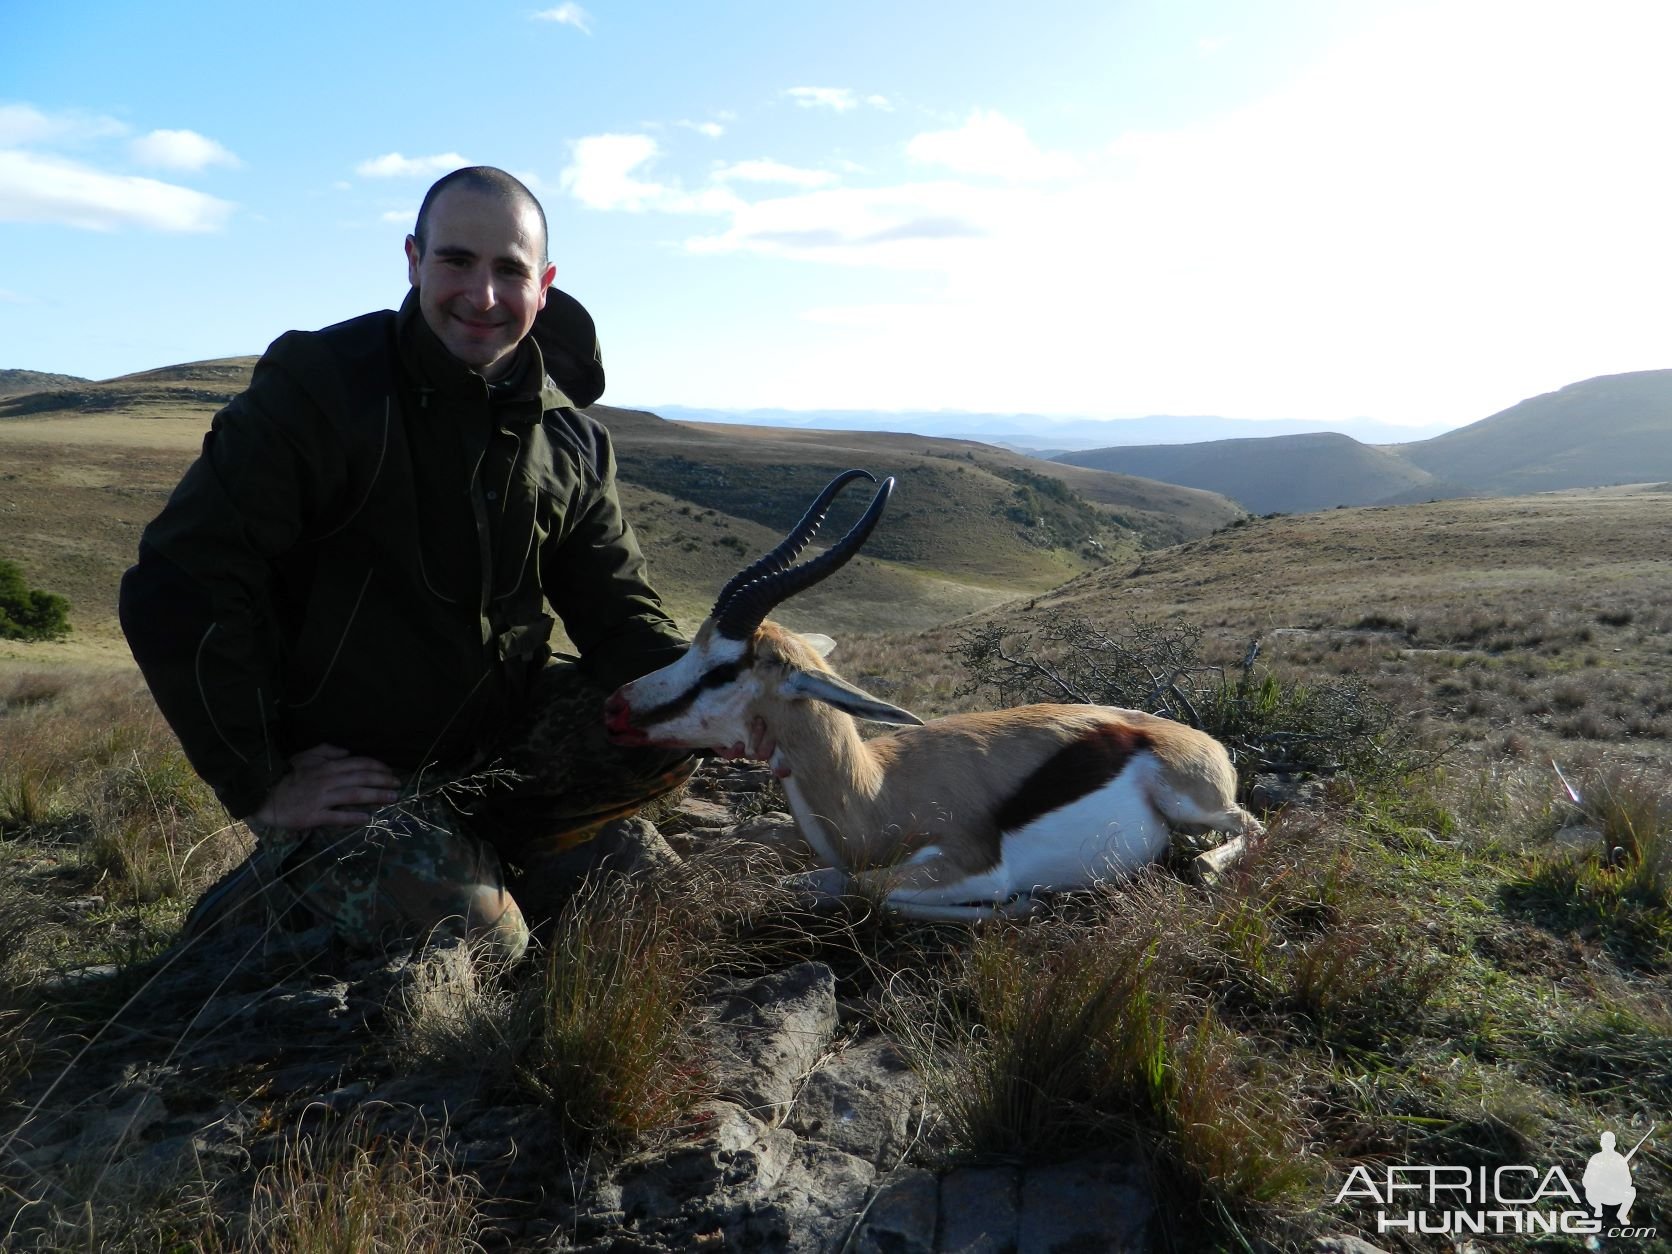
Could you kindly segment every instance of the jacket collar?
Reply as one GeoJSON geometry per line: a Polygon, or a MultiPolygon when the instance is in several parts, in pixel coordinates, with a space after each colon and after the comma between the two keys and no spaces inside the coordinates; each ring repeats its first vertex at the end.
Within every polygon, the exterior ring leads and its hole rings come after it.
{"type": "Polygon", "coordinates": [[[501,421],[537,422],[544,410],[573,406],[569,398],[547,377],[541,351],[532,336],[524,338],[517,350],[520,359],[513,368],[515,378],[510,390],[490,390],[485,380],[450,353],[431,329],[421,312],[417,288],[410,288],[397,314],[397,340],[402,363],[422,398],[427,393],[435,393],[448,402],[480,404],[485,397],[490,398],[501,421]]]}

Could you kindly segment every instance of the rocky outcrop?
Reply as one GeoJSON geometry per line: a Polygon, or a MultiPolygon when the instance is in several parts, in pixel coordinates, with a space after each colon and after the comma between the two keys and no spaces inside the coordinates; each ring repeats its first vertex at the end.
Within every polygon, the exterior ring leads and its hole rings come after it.
{"type": "MultiPolygon", "coordinates": [[[[36,1067],[11,1093],[0,1128],[0,1175],[15,1199],[50,1199],[73,1173],[154,1183],[190,1177],[244,1187],[282,1156],[287,1138],[356,1120],[382,1137],[429,1137],[481,1184],[489,1249],[609,1251],[768,1250],[870,1254],[1018,1254],[1150,1250],[1158,1239],[1156,1206],[1140,1166],[1116,1154],[1043,1165],[957,1163],[939,1153],[933,1104],[900,1048],[843,1000],[832,968],[819,960],[710,983],[696,1014],[706,1097],[677,1130],[611,1159],[573,1157],[546,1102],[491,1064],[414,1066],[393,1055],[387,1044],[400,1009],[416,988],[478,994],[481,977],[456,945],[373,959],[336,954],[324,931],[269,935],[252,926],[169,954],[142,968],[94,968],[66,977],[52,997],[97,1027],[36,1067]]],[[[726,788],[709,784],[662,820],[669,846],[689,856],[743,838],[793,852],[799,840],[786,816],[769,812],[738,822],[726,788]]],[[[25,1205],[0,1220],[24,1247],[43,1207],[25,1205]]],[[[656,830],[639,823],[632,829],[667,858],[656,830]]]]}

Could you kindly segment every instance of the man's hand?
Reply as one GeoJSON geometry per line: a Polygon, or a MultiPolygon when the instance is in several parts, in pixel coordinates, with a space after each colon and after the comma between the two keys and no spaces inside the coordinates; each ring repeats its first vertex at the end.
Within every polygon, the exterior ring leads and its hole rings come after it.
{"type": "Polygon", "coordinates": [[[290,758],[291,770],[274,785],[262,806],[249,817],[250,822],[277,828],[300,829],[317,826],[356,826],[370,821],[373,815],[359,806],[375,808],[398,801],[400,779],[387,765],[371,757],[353,756],[343,748],[321,743],[290,758]]]}
{"type": "Polygon", "coordinates": [[[776,759],[777,745],[775,737],[770,733],[761,717],[757,716],[751,721],[749,745],[745,746],[741,741],[735,742],[730,747],[716,746],[714,751],[719,757],[729,760],[744,758],[770,762],[775,778],[787,778],[792,773],[788,764],[776,759]]]}

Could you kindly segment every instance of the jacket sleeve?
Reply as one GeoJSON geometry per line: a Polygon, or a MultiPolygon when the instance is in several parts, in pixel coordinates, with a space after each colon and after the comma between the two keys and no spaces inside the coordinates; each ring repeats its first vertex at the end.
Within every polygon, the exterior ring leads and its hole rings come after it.
{"type": "Polygon", "coordinates": [[[298,381],[292,336],[277,341],[257,366],[249,388],[215,416],[199,457],[141,538],[139,561],[121,580],[121,622],[137,662],[187,757],[235,818],[257,810],[288,764],[279,731],[277,706],[282,662],[278,616],[279,566],[339,487],[344,459],[322,409],[298,381]]]}
{"type": "Polygon", "coordinates": [[[573,516],[556,529],[541,553],[542,588],[590,671],[602,685],[613,688],[676,660],[684,653],[689,643],[668,615],[649,581],[643,552],[619,505],[613,449],[607,432],[593,420],[584,417],[588,439],[581,447],[581,480],[571,507],[573,516]]]}

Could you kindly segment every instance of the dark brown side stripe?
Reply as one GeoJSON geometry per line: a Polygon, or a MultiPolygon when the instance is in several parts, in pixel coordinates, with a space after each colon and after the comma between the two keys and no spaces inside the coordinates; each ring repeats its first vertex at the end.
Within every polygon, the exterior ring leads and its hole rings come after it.
{"type": "Polygon", "coordinates": [[[995,818],[999,832],[1012,832],[1054,810],[1070,804],[1107,783],[1123,769],[1134,754],[1150,747],[1150,738],[1139,730],[1107,723],[1088,731],[1082,738],[1064,746],[1026,778],[1015,793],[998,807],[995,818]]]}

